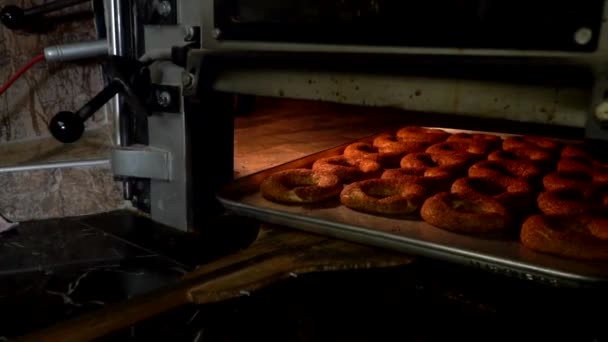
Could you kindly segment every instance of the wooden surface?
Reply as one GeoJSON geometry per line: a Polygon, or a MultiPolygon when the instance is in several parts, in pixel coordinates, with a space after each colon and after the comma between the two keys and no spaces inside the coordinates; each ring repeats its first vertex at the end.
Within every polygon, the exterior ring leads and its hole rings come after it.
{"type": "Polygon", "coordinates": [[[257,239],[251,246],[241,252],[202,266],[187,275],[175,284],[129,301],[115,304],[21,338],[20,341],[88,341],[128,327],[136,323],[189,303],[202,304],[224,300],[244,295],[285,278],[307,273],[340,270],[349,270],[401,266],[412,262],[413,258],[406,255],[351,243],[326,237],[290,230],[285,230],[268,226],[263,226],[257,239]]]}
{"type": "Polygon", "coordinates": [[[201,267],[187,277],[195,278],[211,274],[215,271],[221,273],[211,281],[201,283],[190,288],[191,301],[197,303],[205,303],[227,299],[251,292],[282,279],[306,273],[388,267],[408,264],[413,260],[410,256],[393,252],[381,250],[327,237],[299,232],[279,229],[263,229],[257,242],[248,250],[227,260],[229,263],[218,270],[217,266],[213,264],[201,267]]]}
{"type": "Polygon", "coordinates": [[[234,156],[236,177],[242,177],[299,158],[383,131],[397,127],[409,122],[403,113],[368,107],[357,108],[350,106],[319,102],[309,101],[266,99],[258,99],[256,111],[246,116],[237,117],[235,121],[235,147],[234,156]]]}

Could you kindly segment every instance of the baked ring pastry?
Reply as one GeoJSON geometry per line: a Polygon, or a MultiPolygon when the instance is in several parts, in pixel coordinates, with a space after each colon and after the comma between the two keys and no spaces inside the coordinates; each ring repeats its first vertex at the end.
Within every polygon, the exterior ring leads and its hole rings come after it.
{"type": "Polygon", "coordinates": [[[546,190],[550,191],[565,190],[569,189],[578,190],[585,190],[592,186],[592,176],[586,173],[575,173],[553,172],[543,177],[543,185],[546,190]]]}
{"type": "Polygon", "coordinates": [[[344,183],[349,183],[360,180],[377,177],[381,171],[381,165],[376,161],[368,159],[362,159],[355,162],[352,162],[342,155],[318,159],[312,166],[312,170],[319,173],[327,173],[335,175],[344,183]]]}
{"type": "Polygon", "coordinates": [[[392,135],[387,133],[388,134],[383,134],[375,138],[372,145],[377,148],[380,153],[384,153],[404,155],[409,153],[420,152],[424,152],[429,145],[428,143],[416,141],[410,141],[400,140],[396,137],[392,135]]]}
{"type": "Polygon", "coordinates": [[[380,153],[377,148],[373,147],[371,144],[362,142],[358,142],[348,145],[344,150],[343,154],[349,161],[353,162],[357,162],[362,159],[368,159],[373,160],[378,162],[380,159],[380,153]]]}
{"type": "Polygon", "coordinates": [[[594,184],[594,186],[596,186],[600,188],[605,191],[608,191],[608,166],[601,165],[597,165],[593,168],[592,175],[592,180],[594,184]]]}
{"type": "Polygon", "coordinates": [[[424,170],[419,169],[417,170],[411,170],[399,168],[397,169],[389,169],[384,171],[381,176],[382,179],[396,180],[396,181],[420,184],[426,187],[429,195],[439,192],[448,191],[454,178],[454,174],[447,169],[439,168],[431,168],[424,170]]]}
{"type": "Polygon", "coordinates": [[[514,148],[509,150],[505,150],[497,151],[493,152],[488,155],[488,160],[526,160],[531,161],[535,163],[540,166],[546,166],[554,161],[554,157],[552,153],[546,150],[540,148],[534,147],[530,147],[528,148],[514,148]]]}
{"type": "Polygon", "coordinates": [[[412,213],[418,209],[426,197],[426,189],[421,185],[415,183],[401,182],[395,180],[385,179],[371,179],[363,181],[356,182],[346,186],[340,194],[340,199],[342,204],[351,209],[367,213],[391,215],[406,214],[412,213]]]}
{"type": "Polygon", "coordinates": [[[524,148],[524,149],[531,148],[539,148],[550,151],[554,151],[560,148],[560,144],[554,140],[549,138],[533,136],[512,136],[514,137],[509,137],[503,140],[503,149],[508,150],[524,148]]]}
{"type": "Polygon", "coordinates": [[[561,158],[580,158],[588,160],[592,160],[593,159],[591,154],[587,148],[584,144],[568,144],[563,147],[561,153],[561,158]]]}
{"type": "Polygon", "coordinates": [[[586,260],[608,260],[608,241],[603,240],[596,237],[592,234],[590,230],[596,220],[588,216],[534,215],[524,221],[520,234],[520,240],[523,246],[532,250],[536,251],[570,258],[586,260]]]}
{"type": "Polygon", "coordinates": [[[564,146],[561,151],[561,158],[574,158],[583,159],[596,164],[602,165],[608,163],[605,152],[607,145],[603,144],[599,144],[593,143],[590,144],[586,143],[573,143],[564,146]]]}
{"type": "Polygon", "coordinates": [[[471,166],[468,171],[469,177],[479,177],[500,178],[504,177],[511,178],[523,178],[528,180],[539,179],[543,174],[542,170],[533,163],[526,160],[488,160],[479,162],[471,166]]]}
{"type": "Polygon", "coordinates": [[[317,203],[339,195],[342,189],[342,184],[337,176],[330,174],[318,173],[308,169],[291,169],[274,173],[263,180],[260,186],[260,190],[264,198],[277,203],[317,203]]]}
{"type": "Polygon", "coordinates": [[[547,215],[572,215],[587,214],[596,211],[599,207],[599,200],[593,196],[590,190],[580,189],[560,189],[562,190],[550,191],[546,191],[539,194],[537,198],[537,203],[540,210],[547,215]]]}
{"type": "Polygon", "coordinates": [[[483,144],[471,144],[459,142],[442,142],[440,143],[434,144],[428,147],[425,152],[435,154],[451,154],[458,153],[462,154],[483,155],[487,154],[488,150],[488,146],[483,144]]]}
{"type": "Polygon", "coordinates": [[[448,138],[450,134],[443,130],[439,129],[427,128],[416,126],[407,126],[400,129],[396,132],[396,135],[399,140],[411,142],[420,142],[429,144],[429,145],[444,141],[448,138]]]}
{"type": "Polygon", "coordinates": [[[375,161],[379,163],[384,167],[396,167],[403,154],[399,153],[395,153],[381,152],[371,144],[362,142],[357,142],[347,146],[342,154],[352,163],[357,163],[363,159],[375,161]]]}
{"type": "Polygon", "coordinates": [[[414,172],[423,172],[432,168],[441,168],[453,172],[459,172],[465,170],[471,162],[471,159],[469,155],[460,153],[443,153],[439,154],[421,153],[411,153],[402,158],[400,162],[401,168],[414,172]]]}
{"type": "Polygon", "coordinates": [[[608,240],[608,219],[604,217],[593,217],[590,224],[588,226],[589,230],[593,236],[599,239],[604,240],[608,240]]]}
{"type": "Polygon", "coordinates": [[[562,157],[557,164],[557,171],[561,173],[584,173],[588,174],[593,173],[594,168],[591,160],[579,157],[562,157]]]}
{"type": "Polygon", "coordinates": [[[447,230],[462,233],[486,233],[502,231],[510,227],[512,220],[505,206],[495,199],[469,194],[457,194],[445,192],[434,195],[427,199],[422,206],[421,211],[421,215],[424,220],[433,226],[447,230]]]}
{"type": "Polygon", "coordinates": [[[533,201],[532,189],[527,181],[520,178],[490,177],[478,178],[468,177],[456,180],[452,185],[451,192],[465,195],[469,194],[481,197],[485,196],[493,198],[509,208],[520,212],[528,208],[533,201]]]}
{"type": "Polygon", "coordinates": [[[502,142],[502,138],[496,135],[489,134],[475,133],[454,133],[445,141],[450,142],[454,142],[467,144],[471,145],[484,146],[484,151],[489,152],[496,149],[500,148],[502,142]]]}
{"type": "Polygon", "coordinates": [[[447,142],[458,142],[471,144],[480,143],[500,143],[502,140],[502,138],[496,135],[491,134],[475,133],[455,133],[450,136],[447,140],[447,142]]]}

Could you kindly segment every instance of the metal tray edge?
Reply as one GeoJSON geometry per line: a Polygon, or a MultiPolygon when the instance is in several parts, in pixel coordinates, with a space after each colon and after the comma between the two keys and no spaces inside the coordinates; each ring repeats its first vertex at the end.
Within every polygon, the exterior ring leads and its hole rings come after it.
{"type": "Polygon", "coordinates": [[[429,243],[401,236],[397,237],[388,233],[361,228],[345,228],[339,223],[319,220],[313,217],[299,216],[264,208],[260,208],[223,198],[218,198],[225,208],[236,214],[254,218],[264,222],[285,226],[304,231],[342,239],[353,242],[389,249],[400,252],[413,254],[479,268],[492,272],[531,281],[557,286],[584,288],[608,285],[608,281],[601,278],[585,277],[571,273],[548,270],[523,263],[519,263],[504,259],[494,260],[489,257],[473,253],[467,253],[457,248],[453,249],[439,245],[429,248],[429,243]]]}

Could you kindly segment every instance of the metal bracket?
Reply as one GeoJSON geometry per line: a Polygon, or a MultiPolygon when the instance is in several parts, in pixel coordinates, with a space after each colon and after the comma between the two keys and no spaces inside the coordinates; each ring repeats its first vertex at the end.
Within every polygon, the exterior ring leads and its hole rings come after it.
{"type": "Polygon", "coordinates": [[[148,178],[157,180],[168,181],[172,181],[172,166],[171,153],[168,151],[148,146],[140,145],[135,145],[128,147],[121,147],[113,149],[111,155],[111,165],[113,173],[118,176],[142,178],[148,178]]]}

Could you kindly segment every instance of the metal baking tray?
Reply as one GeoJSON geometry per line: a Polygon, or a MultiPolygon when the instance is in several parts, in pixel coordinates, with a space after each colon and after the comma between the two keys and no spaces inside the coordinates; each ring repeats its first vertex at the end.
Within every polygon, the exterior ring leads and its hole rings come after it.
{"type": "MultiPolygon", "coordinates": [[[[558,286],[575,287],[604,287],[608,285],[608,262],[589,262],[568,259],[535,252],[525,248],[519,242],[516,236],[509,238],[483,237],[459,234],[443,230],[432,226],[415,216],[404,218],[386,217],[358,212],[341,205],[338,199],[317,206],[285,205],[271,202],[263,198],[259,191],[259,186],[263,179],[276,171],[294,168],[309,168],[316,159],[341,154],[348,143],[280,165],[236,180],[220,191],[217,197],[226,209],[237,214],[252,217],[262,221],[287,227],[408,253],[477,267],[488,271],[558,286]]],[[[371,141],[376,135],[356,141],[371,141]]],[[[446,130],[452,132],[472,132],[460,130],[446,130]]],[[[493,133],[504,137],[511,135],[493,133]]]]}

